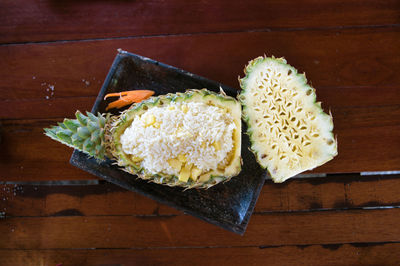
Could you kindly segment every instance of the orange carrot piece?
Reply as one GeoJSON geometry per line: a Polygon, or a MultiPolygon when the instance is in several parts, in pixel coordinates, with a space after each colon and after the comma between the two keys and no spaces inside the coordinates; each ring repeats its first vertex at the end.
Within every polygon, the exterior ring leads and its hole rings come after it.
{"type": "Polygon", "coordinates": [[[114,101],[108,104],[107,108],[106,106],[106,111],[110,110],[108,109],[116,108],[118,109],[123,107],[129,104],[129,102],[127,102],[123,99],[121,97],[121,99],[114,101]]]}
{"type": "Polygon", "coordinates": [[[120,97],[124,96],[128,94],[128,91],[123,91],[125,92],[114,93],[110,93],[105,95],[104,100],[105,100],[110,97],[115,97],[119,96],[120,97]]]}
{"type": "Polygon", "coordinates": [[[128,95],[128,96],[121,97],[121,98],[113,102],[112,102],[108,105],[106,110],[113,108],[117,108],[118,109],[130,104],[136,101],[135,100],[135,99],[128,95]]]}
{"type": "Polygon", "coordinates": [[[152,95],[154,94],[154,91],[148,90],[133,90],[129,91],[126,91],[114,93],[110,93],[105,95],[104,100],[110,97],[120,97],[130,95],[137,95],[140,97],[148,97],[152,95]],[[149,96],[147,96],[148,94],[149,96]]]}
{"type": "Polygon", "coordinates": [[[148,98],[154,94],[154,91],[148,90],[136,90],[132,91],[126,91],[118,93],[111,93],[106,95],[104,99],[111,97],[119,96],[121,98],[111,103],[107,106],[106,111],[107,111],[112,108],[121,108],[127,105],[131,104],[135,102],[137,103],[148,98]],[[126,95],[124,96],[122,98],[122,95],[126,95]]]}

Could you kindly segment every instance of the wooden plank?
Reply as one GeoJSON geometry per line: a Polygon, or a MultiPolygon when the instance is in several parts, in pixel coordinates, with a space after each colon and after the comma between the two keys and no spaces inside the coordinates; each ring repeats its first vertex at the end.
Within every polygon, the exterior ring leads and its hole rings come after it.
{"type": "Polygon", "coordinates": [[[0,264],[5,266],[11,265],[115,265],[212,265],[320,265],[400,265],[399,253],[400,249],[400,244],[396,243],[361,244],[295,246],[269,247],[270,248],[248,247],[198,248],[154,249],[135,250],[131,249],[73,250],[0,250],[0,264]]]}
{"type": "Polygon", "coordinates": [[[153,216],[162,215],[181,214],[181,212],[175,209],[166,206],[139,194],[124,189],[118,186],[106,183],[98,185],[47,186],[29,185],[0,185],[0,210],[6,217],[17,216],[89,216],[116,215],[153,216]]]}
{"type": "MultiPolygon", "coordinates": [[[[339,120],[340,127],[345,127],[349,125],[348,123],[341,123],[343,119],[350,121],[358,126],[365,126],[375,121],[383,125],[385,121],[387,125],[393,125],[398,116],[400,101],[399,93],[397,88],[384,88],[377,96],[375,102],[373,102],[373,97],[368,96],[377,94],[377,88],[372,87],[363,89],[355,88],[348,88],[344,94],[339,92],[344,90],[341,88],[333,88],[328,90],[322,89],[317,91],[319,100],[323,100],[323,107],[326,111],[331,110],[335,119],[335,125],[339,120]],[[360,95],[366,96],[365,101],[359,102],[360,95]],[[339,99],[348,99],[342,101],[339,99]]],[[[86,111],[90,110],[94,103],[96,98],[95,96],[87,96],[81,97],[77,96],[75,97],[59,97],[47,100],[45,99],[15,99],[0,101],[0,119],[43,119],[56,118],[60,119],[73,116],[76,110],[86,111]]]]}
{"type": "Polygon", "coordinates": [[[292,180],[283,184],[275,184],[270,181],[266,182],[262,190],[255,209],[255,212],[300,211],[328,209],[349,208],[359,208],[385,206],[399,206],[398,189],[400,185],[399,175],[387,176],[365,176],[343,175],[344,176],[318,178],[314,179],[292,180]]]}
{"type": "Polygon", "coordinates": [[[122,2],[105,2],[99,1],[87,3],[64,1],[51,2],[36,0],[24,1],[4,1],[0,10],[0,43],[29,42],[80,39],[169,34],[179,34],[213,32],[224,32],[258,30],[277,30],[291,28],[318,28],[352,26],[373,26],[399,24],[399,9],[397,1],[393,0],[382,2],[370,0],[361,2],[352,0],[344,2],[332,0],[319,3],[309,0],[299,2],[287,1],[275,1],[264,3],[254,0],[244,2],[218,1],[184,1],[180,0],[168,1],[122,2]]]}
{"type": "MultiPolygon", "coordinates": [[[[341,112],[335,112],[335,133],[338,137],[339,149],[339,155],[333,160],[324,165],[313,170],[314,173],[335,173],[369,171],[383,171],[396,170],[400,164],[400,150],[392,147],[400,147],[399,107],[388,107],[382,108],[364,108],[347,109],[341,112]],[[384,112],[389,110],[393,112],[384,112]]],[[[72,149],[50,139],[43,134],[43,128],[54,125],[63,119],[49,120],[4,120],[1,127],[2,137],[0,159],[0,181],[29,181],[52,180],[79,180],[94,179],[95,177],[70,165],[69,160],[72,149]]]]}
{"type": "Polygon", "coordinates": [[[73,117],[77,109],[83,112],[91,110],[96,98],[95,96],[84,96],[82,97],[58,97],[50,100],[42,99],[23,99],[0,101],[1,105],[0,110],[0,119],[30,119],[34,118],[39,119],[58,118],[62,121],[64,117],[73,117]]]}
{"type": "MultiPolygon", "coordinates": [[[[324,106],[345,106],[398,104],[400,100],[398,92],[400,85],[399,69],[400,61],[400,40],[399,36],[400,28],[388,29],[357,29],[314,31],[255,32],[216,34],[206,34],[191,36],[168,36],[160,37],[60,43],[0,46],[0,67],[1,71],[0,98],[2,102],[0,109],[1,118],[40,118],[37,114],[30,115],[29,111],[45,106],[61,97],[77,97],[96,96],[116,53],[116,48],[122,48],[221,82],[238,89],[237,75],[243,76],[243,68],[248,61],[263,54],[279,56],[285,56],[290,64],[294,65],[301,72],[305,71],[309,79],[317,89],[318,99],[324,102],[324,106]],[[25,107],[33,100],[32,107],[25,107]]],[[[40,117],[44,118],[49,113],[42,113],[40,117]]]]}
{"type": "MultiPolygon", "coordinates": [[[[372,123],[374,119],[382,125],[385,121],[387,125],[395,124],[393,120],[398,119],[397,113],[399,112],[400,98],[397,88],[385,88],[377,94],[377,88],[372,87],[370,88],[347,88],[345,93],[343,93],[343,88],[320,89],[317,91],[318,95],[318,100],[322,100],[325,111],[331,110],[335,119],[335,125],[338,120],[341,127],[347,127],[348,123],[341,124],[341,118],[361,126],[369,125],[364,122],[372,123]],[[365,101],[359,102],[360,95],[365,96],[365,101]],[[372,97],[366,95],[377,95],[375,102],[372,97]]],[[[59,97],[47,100],[45,99],[12,99],[1,101],[0,112],[0,119],[43,119],[56,118],[60,119],[73,116],[76,110],[89,111],[95,102],[96,96],[75,96],[73,97],[59,97]]]]}
{"type": "Polygon", "coordinates": [[[384,209],[380,210],[358,210],[288,213],[277,213],[257,214],[253,215],[244,236],[239,236],[213,225],[204,222],[196,218],[186,215],[149,217],[129,216],[89,216],[5,218],[0,223],[0,233],[3,239],[0,243],[0,249],[35,249],[130,248],[181,247],[230,246],[264,246],[326,244],[331,244],[367,242],[398,242],[400,238],[400,209],[384,209]]]}
{"type": "Polygon", "coordinates": [[[43,134],[43,128],[55,123],[55,120],[35,120],[31,121],[19,120],[9,120],[2,123],[2,140],[0,144],[2,151],[0,155],[0,181],[13,180],[19,181],[62,180],[80,180],[97,179],[96,177],[76,168],[69,164],[69,159],[72,153],[72,149],[66,146],[60,145],[43,134]]]}
{"type": "Polygon", "coordinates": [[[389,171],[399,169],[400,152],[394,151],[393,147],[400,147],[400,137],[399,139],[400,126],[387,126],[383,127],[373,127],[351,128],[343,130],[334,130],[338,138],[338,150],[339,154],[332,161],[314,170],[327,173],[342,172],[381,171],[389,171]]]}
{"type": "MultiPolygon", "coordinates": [[[[0,185],[0,211],[7,217],[67,216],[91,216],[120,215],[147,216],[180,214],[181,212],[140,195],[111,184],[102,184],[98,185],[49,186],[27,185],[0,185]]],[[[340,177],[333,177],[293,180],[283,184],[274,184],[268,180],[262,190],[255,208],[255,213],[276,212],[294,212],[303,211],[356,208],[387,206],[400,206],[398,195],[400,188],[400,176],[358,176],[347,175],[340,177]]]]}

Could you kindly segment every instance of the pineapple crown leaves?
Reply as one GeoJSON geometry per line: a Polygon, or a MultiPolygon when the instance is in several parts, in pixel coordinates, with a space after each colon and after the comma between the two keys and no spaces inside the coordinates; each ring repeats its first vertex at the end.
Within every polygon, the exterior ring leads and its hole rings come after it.
{"type": "Polygon", "coordinates": [[[89,112],[86,113],[86,116],[79,111],[75,113],[76,119],[64,119],[63,123],[58,123],[58,126],[54,126],[50,128],[44,128],[45,135],[68,146],[79,150],[102,161],[105,157],[104,130],[109,115],[104,116],[103,114],[98,113],[97,116],[89,112]]]}

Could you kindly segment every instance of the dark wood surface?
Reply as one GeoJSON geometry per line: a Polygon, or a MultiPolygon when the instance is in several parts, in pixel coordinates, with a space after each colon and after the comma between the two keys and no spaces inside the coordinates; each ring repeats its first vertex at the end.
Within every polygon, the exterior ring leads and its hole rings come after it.
{"type": "Polygon", "coordinates": [[[400,265],[400,259],[400,195],[400,175],[360,175],[361,171],[400,171],[400,1],[236,1],[39,1],[22,1],[4,1],[0,3],[0,235],[0,265],[235,265],[400,265]],[[267,181],[262,190],[253,215],[244,236],[236,235],[142,196],[107,183],[70,165],[68,161],[72,151],[44,136],[42,129],[66,117],[72,117],[76,109],[89,111],[119,48],[155,59],[239,89],[237,78],[248,61],[262,54],[282,56],[307,76],[317,90],[317,96],[326,111],[332,110],[339,144],[339,157],[310,173],[329,174],[325,177],[296,179],[278,185],[267,181]]]}

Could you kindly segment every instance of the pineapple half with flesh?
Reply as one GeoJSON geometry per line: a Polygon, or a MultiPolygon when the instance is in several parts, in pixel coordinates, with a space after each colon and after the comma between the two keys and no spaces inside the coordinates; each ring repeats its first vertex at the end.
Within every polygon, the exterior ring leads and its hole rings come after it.
{"type": "Polygon", "coordinates": [[[297,70],[288,64],[284,58],[264,57],[259,57],[249,62],[244,71],[246,76],[239,80],[242,91],[238,97],[243,107],[243,117],[248,127],[247,132],[251,140],[251,149],[260,165],[268,170],[274,182],[282,182],[295,175],[307,170],[310,170],[327,162],[337,155],[337,142],[332,132],[333,128],[333,121],[332,116],[327,114],[322,110],[320,102],[316,102],[315,90],[308,84],[304,74],[299,74],[297,70]]]}
{"type": "Polygon", "coordinates": [[[57,126],[45,130],[45,134],[53,139],[84,152],[98,159],[102,160],[106,157],[114,159],[123,170],[149,181],[170,186],[178,186],[186,188],[208,188],[238,175],[241,170],[241,107],[239,101],[222,93],[216,93],[202,88],[202,90],[189,90],[184,93],[170,94],[154,97],[133,105],[118,116],[113,116],[109,114],[100,114],[96,116],[90,113],[86,116],[79,112],[75,113],[77,119],[66,119],[57,126]]]}

